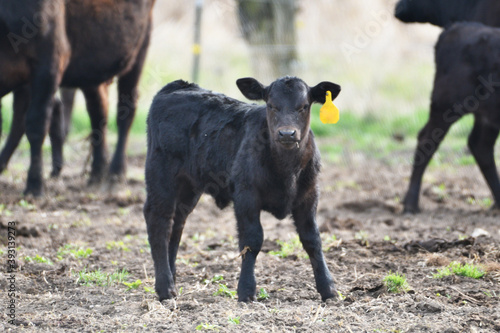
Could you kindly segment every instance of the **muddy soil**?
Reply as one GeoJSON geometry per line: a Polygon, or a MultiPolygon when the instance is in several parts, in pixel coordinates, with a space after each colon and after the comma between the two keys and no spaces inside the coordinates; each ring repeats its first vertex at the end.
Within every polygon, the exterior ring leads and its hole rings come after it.
{"type": "Polygon", "coordinates": [[[237,248],[234,216],[230,207],[223,211],[218,210],[210,197],[203,197],[187,222],[178,256],[177,285],[180,295],[174,300],[159,302],[154,292],[154,274],[142,211],[145,195],[142,173],[144,154],[130,158],[128,183],[110,191],[105,188],[86,188],[86,178],[81,175],[83,159],[64,169],[62,179],[47,181],[46,197],[36,200],[22,199],[25,171],[11,170],[0,177],[0,235],[1,249],[0,298],[2,305],[0,331],[73,331],[78,332],[153,331],[184,332],[188,331],[255,332],[500,332],[500,213],[487,209],[489,192],[476,167],[432,168],[426,175],[421,204],[423,211],[420,215],[402,215],[400,201],[404,194],[410,170],[409,166],[363,158],[347,165],[324,164],[321,179],[321,198],[318,215],[326,257],[341,296],[339,300],[323,303],[315,289],[311,266],[302,249],[296,246],[296,235],[291,220],[278,221],[268,214],[262,214],[266,242],[256,265],[257,287],[268,292],[258,302],[241,304],[231,297],[237,285],[240,259],[237,248]],[[13,325],[8,322],[7,243],[9,221],[16,221],[17,268],[15,272],[15,319],[13,325]],[[452,261],[479,264],[488,272],[484,278],[476,279],[452,275],[441,279],[433,278],[433,274],[452,261]],[[100,270],[104,275],[125,269],[129,274],[122,283],[106,279],[107,287],[85,282],[78,273],[100,270]],[[382,280],[389,272],[405,274],[409,287],[406,292],[389,293],[382,280]],[[65,252],[61,248],[86,251],[93,250],[88,256],[65,252]],[[230,292],[216,295],[223,284],[230,292]],[[280,250],[284,241],[289,245],[287,254],[280,250]]]}

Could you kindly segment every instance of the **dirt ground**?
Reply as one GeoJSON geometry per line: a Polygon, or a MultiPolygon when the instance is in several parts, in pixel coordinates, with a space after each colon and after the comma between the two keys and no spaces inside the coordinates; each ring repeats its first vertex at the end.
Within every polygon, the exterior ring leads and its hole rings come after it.
{"type": "Polygon", "coordinates": [[[177,287],[182,291],[176,299],[160,303],[154,293],[154,274],[142,212],[145,190],[141,174],[145,157],[141,154],[130,158],[128,183],[109,192],[101,188],[88,189],[80,172],[82,161],[64,170],[62,180],[48,180],[45,199],[21,201],[25,172],[12,170],[0,176],[0,236],[1,248],[0,297],[2,304],[0,331],[74,331],[82,332],[157,331],[180,332],[203,330],[232,332],[500,332],[500,214],[481,205],[490,194],[476,167],[455,167],[453,171],[435,168],[428,171],[421,201],[423,212],[418,215],[402,215],[399,201],[405,190],[410,170],[384,161],[366,159],[347,165],[324,164],[321,179],[321,200],[318,212],[318,222],[323,233],[325,254],[342,299],[323,303],[315,289],[310,263],[301,249],[295,249],[285,259],[270,253],[281,249],[277,239],[293,244],[295,233],[291,220],[278,221],[266,213],[262,215],[265,237],[264,248],[256,261],[257,289],[264,288],[270,297],[250,304],[240,304],[234,298],[214,295],[223,283],[231,291],[236,290],[240,261],[237,249],[235,223],[231,208],[219,211],[210,197],[203,197],[187,222],[179,252],[177,268],[177,287]],[[8,324],[7,310],[7,227],[9,221],[17,221],[16,247],[18,267],[15,271],[16,303],[15,325],[8,324]],[[130,289],[120,281],[109,286],[84,285],[77,273],[84,270],[111,273],[124,269],[130,273],[125,282],[140,280],[142,284],[130,289]],[[483,279],[454,276],[436,279],[431,276],[451,261],[480,264],[489,271],[483,279]],[[411,289],[405,293],[392,294],[384,287],[383,279],[390,272],[404,273],[411,289]],[[58,256],[58,251],[66,245],[92,250],[90,256],[78,258],[67,254],[58,256]],[[49,264],[27,259],[38,255],[49,260],[49,264]],[[470,237],[481,228],[485,236],[470,237]]]}

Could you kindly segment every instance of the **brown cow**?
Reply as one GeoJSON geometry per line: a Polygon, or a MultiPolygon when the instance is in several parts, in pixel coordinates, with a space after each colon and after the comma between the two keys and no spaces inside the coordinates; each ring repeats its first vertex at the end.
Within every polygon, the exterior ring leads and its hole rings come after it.
{"type": "Polygon", "coordinates": [[[104,175],[106,166],[105,133],[108,107],[106,82],[115,76],[119,76],[118,83],[119,97],[117,119],[119,140],[109,170],[112,179],[122,177],[125,172],[125,149],[128,133],[135,113],[137,98],[137,86],[149,42],[151,26],[151,12],[155,0],[118,1],[86,0],[64,0],[12,1],[0,2],[0,98],[13,90],[30,99],[22,109],[26,114],[26,132],[31,148],[31,161],[25,194],[41,195],[43,186],[41,148],[46,132],[46,120],[52,109],[53,96],[58,86],[81,88],[85,97],[92,127],[93,162],[90,182],[99,182],[104,175]]]}

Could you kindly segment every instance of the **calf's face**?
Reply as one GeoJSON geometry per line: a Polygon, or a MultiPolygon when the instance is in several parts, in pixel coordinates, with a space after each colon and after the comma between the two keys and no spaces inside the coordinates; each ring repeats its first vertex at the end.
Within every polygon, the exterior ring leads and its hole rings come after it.
{"type": "Polygon", "coordinates": [[[330,82],[322,82],[316,86],[311,88],[301,79],[293,77],[285,77],[274,81],[270,86],[266,87],[253,78],[244,78],[237,80],[237,85],[245,97],[252,100],[265,100],[267,109],[267,120],[271,144],[277,144],[278,147],[286,149],[295,149],[300,147],[300,143],[307,137],[309,130],[311,104],[315,102],[324,103],[326,92],[331,90],[332,96],[332,100],[336,98],[340,92],[340,86],[330,82]]]}

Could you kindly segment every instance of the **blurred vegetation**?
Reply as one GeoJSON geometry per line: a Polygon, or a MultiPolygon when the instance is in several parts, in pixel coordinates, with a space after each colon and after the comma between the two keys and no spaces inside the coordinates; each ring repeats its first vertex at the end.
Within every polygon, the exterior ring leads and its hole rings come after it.
{"type": "MultiPolygon", "coordinates": [[[[414,114],[390,114],[379,112],[360,114],[341,109],[340,120],[336,125],[324,124],[319,120],[319,113],[320,105],[315,104],[312,108],[311,127],[315,135],[319,139],[323,160],[337,163],[341,163],[354,154],[360,154],[394,163],[398,162],[398,155],[404,155],[406,159],[412,156],[416,145],[418,133],[427,121],[429,112],[425,109],[415,110],[414,114]]],[[[473,157],[467,153],[467,139],[473,125],[473,117],[469,115],[464,117],[454,124],[432,160],[431,165],[446,165],[451,164],[470,165],[475,163],[473,157]]],[[[90,134],[90,121],[83,104],[77,103],[73,114],[72,125],[69,140],[79,140],[90,134]]],[[[141,141],[145,143],[147,114],[149,105],[140,104],[131,130],[131,141],[141,141]]],[[[3,147],[9,129],[12,114],[11,105],[6,99],[3,109],[3,133],[1,143],[3,147]]],[[[116,114],[112,105],[108,123],[109,143],[112,144],[116,138],[117,130],[115,118],[116,114]]],[[[28,153],[28,144],[25,137],[20,145],[23,155],[28,153]]],[[[49,141],[47,137],[45,148],[46,151],[50,150],[49,141]]]]}

